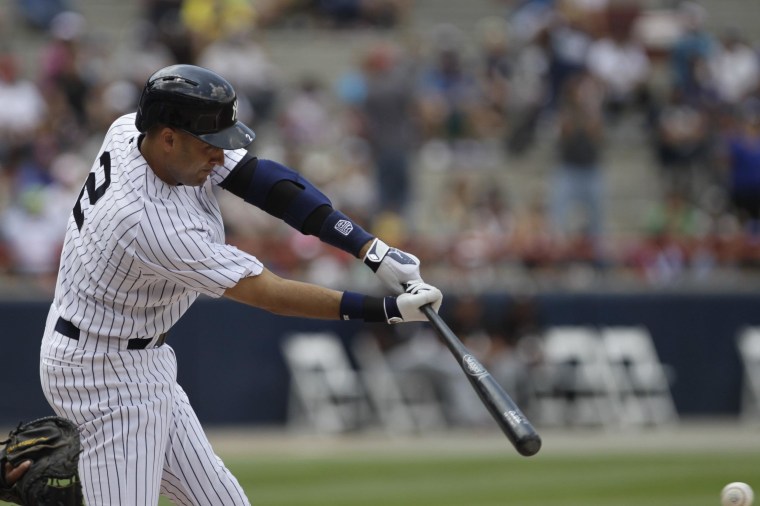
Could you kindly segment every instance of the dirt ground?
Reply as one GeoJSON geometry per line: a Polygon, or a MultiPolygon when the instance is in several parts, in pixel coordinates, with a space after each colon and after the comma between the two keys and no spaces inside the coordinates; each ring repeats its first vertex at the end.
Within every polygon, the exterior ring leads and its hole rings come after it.
{"type": "MultiPolygon", "coordinates": [[[[413,453],[436,454],[473,454],[506,453],[517,455],[504,435],[497,430],[456,430],[416,435],[395,435],[382,432],[364,432],[352,434],[328,435],[286,430],[219,426],[208,428],[207,432],[216,452],[224,457],[242,457],[258,455],[272,457],[372,454],[378,456],[385,454],[413,453]]],[[[661,452],[665,450],[681,453],[692,451],[739,452],[760,450],[760,420],[752,423],[734,421],[707,420],[682,422],[664,427],[627,429],[546,429],[538,428],[543,444],[539,455],[552,454],[556,455],[565,454],[639,452],[661,452]]]]}

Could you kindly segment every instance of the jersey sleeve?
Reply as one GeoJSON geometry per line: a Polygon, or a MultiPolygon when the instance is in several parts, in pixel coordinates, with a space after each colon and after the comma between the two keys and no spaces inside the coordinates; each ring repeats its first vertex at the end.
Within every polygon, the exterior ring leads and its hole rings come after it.
{"type": "Polygon", "coordinates": [[[242,278],[260,274],[263,270],[263,265],[257,258],[232,246],[216,240],[213,236],[213,231],[206,228],[190,217],[182,215],[181,210],[169,207],[153,215],[154,219],[141,221],[134,243],[135,256],[141,264],[140,268],[145,276],[158,276],[188,289],[213,297],[221,297],[225,290],[236,285],[242,278]]]}

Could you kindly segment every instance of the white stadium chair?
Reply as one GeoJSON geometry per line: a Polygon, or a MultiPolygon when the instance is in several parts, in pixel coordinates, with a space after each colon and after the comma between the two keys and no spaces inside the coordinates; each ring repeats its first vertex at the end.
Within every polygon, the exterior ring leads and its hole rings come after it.
{"type": "Polygon", "coordinates": [[[670,377],[665,366],[661,363],[649,331],[643,327],[604,327],[600,332],[605,353],[615,378],[621,409],[621,425],[658,425],[676,421],[678,417],[670,390],[670,377]]]}
{"type": "Polygon", "coordinates": [[[618,401],[613,374],[603,352],[598,331],[592,327],[557,326],[546,329],[542,338],[543,343],[542,362],[538,365],[532,378],[534,393],[531,400],[532,414],[538,425],[594,425],[609,426],[615,424],[618,419],[618,401]]]}
{"type": "Polygon", "coordinates": [[[742,393],[742,397],[741,414],[743,418],[750,420],[756,420],[760,412],[760,327],[746,327],[740,331],[737,340],[738,349],[743,368],[742,393]]]}
{"type": "Polygon", "coordinates": [[[294,427],[311,428],[324,433],[336,433],[359,429],[366,425],[371,417],[371,410],[360,377],[352,366],[343,344],[337,336],[331,333],[299,333],[290,336],[284,341],[283,348],[284,357],[291,375],[288,423],[294,427]]]}
{"type": "Polygon", "coordinates": [[[444,428],[446,417],[432,385],[421,375],[412,372],[393,370],[374,336],[365,334],[355,338],[352,350],[359,366],[359,371],[370,401],[380,422],[389,433],[418,433],[427,429],[444,428]]]}

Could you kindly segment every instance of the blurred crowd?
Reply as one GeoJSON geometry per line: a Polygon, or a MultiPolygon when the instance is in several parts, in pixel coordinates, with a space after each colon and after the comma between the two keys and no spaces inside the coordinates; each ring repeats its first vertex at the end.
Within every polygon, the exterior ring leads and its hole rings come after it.
{"type": "MultiPolygon", "coordinates": [[[[202,65],[225,75],[240,94],[240,115],[260,136],[250,149],[259,156],[284,161],[318,185],[338,207],[387,240],[420,256],[433,283],[465,289],[504,288],[516,279],[556,279],[557,274],[579,266],[592,276],[616,273],[646,285],[666,285],[686,278],[710,280],[716,272],[751,273],[760,259],[760,51],[737,27],[710,28],[708,11],[695,2],[663,1],[659,7],[639,0],[493,0],[493,15],[483,19],[472,34],[449,24],[419,31],[410,14],[414,0],[142,0],[137,19],[127,21],[131,37],[116,44],[88,24],[87,16],[67,0],[16,0],[15,8],[0,14],[0,26],[23,25],[26,35],[43,41],[33,73],[24,72],[24,57],[0,34],[0,273],[23,276],[50,291],[67,218],[108,126],[117,116],[134,111],[143,82],[155,69],[177,62],[202,65]],[[272,59],[268,36],[286,30],[313,30],[316,38],[332,31],[373,35],[349,70],[330,79],[310,74],[294,81],[283,77],[288,62],[272,59]],[[611,159],[629,131],[644,140],[642,159],[655,164],[658,184],[651,191],[653,205],[640,210],[636,234],[617,234],[609,219],[611,159]],[[510,164],[537,150],[549,150],[553,157],[541,195],[526,196],[508,184],[510,164]],[[438,171],[446,181],[434,202],[418,183],[421,171],[438,171]],[[495,151],[497,168],[485,184],[461,176],[488,162],[495,151]],[[419,219],[421,207],[435,208],[435,228],[419,219]]],[[[219,190],[230,241],[255,254],[273,270],[340,288],[370,279],[355,262],[311,237],[304,237],[219,190]]]]}

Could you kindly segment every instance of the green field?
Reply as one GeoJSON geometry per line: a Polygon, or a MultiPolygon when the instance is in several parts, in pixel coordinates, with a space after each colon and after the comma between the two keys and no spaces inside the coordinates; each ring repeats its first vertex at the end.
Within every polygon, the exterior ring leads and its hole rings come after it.
{"type": "MultiPolygon", "coordinates": [[[[731,424],[699,426],[683,425],[652,431],[556,430],[542,432],[544,446],[537,456],[527,458],[519,456],[500,433],[444,433],[423,437],[391,437],[383,434],[330,437],[274,431],[270,433],[241,429],[213,430],[209,435],[216,449],[245,488],[253,504],[264,506],[376,506],[697,506],[720,506],[719,491],[730,481],[745,481],[760,492],[760,426],[731,424]]],[[[162,499],[160,506],[171,505],[162,499]]]]}
{"type": "Polygon", "coordinates": [[[249,438],[232,433],[215,440],[215,446],[245,488],[253,505],[274,506],[347,505],[356,506],[539,506],[720,506],[719,491],[730,481],[745,481],[760,491],[760,426],[731,424],[687,424],[651,431],[558,430],[542,431],[544,446],[537,456],[527,458],[519,456],[501,434],[453,433],[420,438],[399,438],[359,435],[336,439],[282,434],[256,436],[249,438]]]}
{"type": "Polygon", "coordinates": [[[760,452],[736,456],[707,453],[690,453],[678,455],[661,455],[547,456],[524,460],[486,455],[471,455],[440,457],[356,457],[265,459],[257,462],[233,461],[228,463],[247,491],[253,504],[286,506],[330,505],[491,506],[515,505],[610,506],[714,506],[720,503],[718,496],[723,485],[731,481],[760,482],[760,452]]]}

